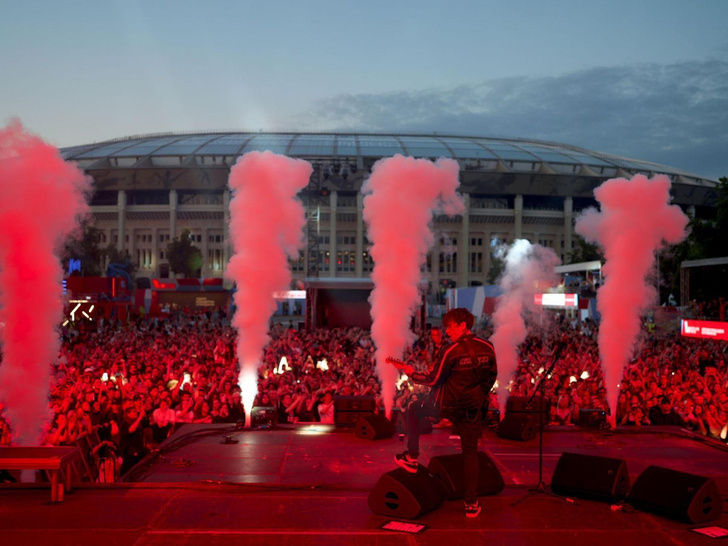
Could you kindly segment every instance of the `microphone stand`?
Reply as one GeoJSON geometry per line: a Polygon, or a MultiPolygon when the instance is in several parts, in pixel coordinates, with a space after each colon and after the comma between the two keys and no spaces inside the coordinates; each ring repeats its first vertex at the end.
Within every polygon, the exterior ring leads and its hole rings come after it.
{"type": "Polygon", "coordinates": [[[534,398],[539,394],[539,406],[538,410],[539,416],[539,480],[536,487],[530,489],[528,494],[511,505],[515,506],[528,499],[538,495],[545,495],[565,500],[571,502],[571,500],[556,494],[550,491],[545,484],[543,477],[543,440],[544,418],[544,399],[543,388],[545,379],[549,377],[552,373],[563,349],[564,343],[562,340],[554,351],[551,364],[540,379],[527,402],[527,406],[530,406],[534,398]]]}

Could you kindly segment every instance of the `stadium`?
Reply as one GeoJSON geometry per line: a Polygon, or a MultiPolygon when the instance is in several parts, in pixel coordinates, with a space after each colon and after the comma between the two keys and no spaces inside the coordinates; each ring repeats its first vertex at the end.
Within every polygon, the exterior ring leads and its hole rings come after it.
{"type": "Polygon", "coordinates": [[[583,208],[596,205],[592,191],[608,178],[666,174],[672,182],[673,201],[694,217],[714,216],[717,181],[659,164],[606,154],[568,145],[533,140],[433,135],[232,132],[224,133],[159,134],[130,137],[62,149],[63,157],[78,164],[95,181],[91,207],[103,245],[114,244],[127,251],[137,266],[137,277],[164,278],[172,276],[164,253],[169,242],[187,229],[204,256],[200,277],[221,277],[230,256],[227,236],[229,193],[227,182],[231,166],[246,152],[267,150],[308,161],[315,167],[309,186],[301,196],[308,208],[308,243],[299,261],[291,264],[295,281],[313,277],[366,279],[372,269],[362,212],[361,186],[376,161],[398,154],[426,159],[451,158],[458,161],[467,214],[457,218],[437,217],[434,226],[437,244],[428,257],[425,276],[433,293],[437,287],[463,287],[483,285],[491,264],[491,244],[522,238],[551,248],[566,262],[574,244],[573,220],[583,208]]]}

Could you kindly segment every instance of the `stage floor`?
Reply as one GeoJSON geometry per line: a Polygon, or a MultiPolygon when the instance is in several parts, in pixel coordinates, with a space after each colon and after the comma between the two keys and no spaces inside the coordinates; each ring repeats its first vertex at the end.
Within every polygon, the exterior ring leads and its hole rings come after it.
{"type": "MultiPolygon", "coordinates": [[[[357,439],[352,433],[327,431],[327,427],[302,425],[290,429],[226,432],[224,426],[186,425],[168,443],[191,432],[202,437],[164,455],[134,484],[90,485],[75,489],[62,504],[50,505],[47,489],[18,485],[0,487],[0,544],[75,544],[88,543],[153,545],[180,544],[446,544],[588,544],[592,545],[709,544],[713,541],[690,530],[708,526],[728,527],[728,510],[718,521],[696,525],[680,523],[631,509],[612,510],[609,504],[584,500],[568,503],[555,497],[535,496],[513,507],[538,481],[538,441],[519,442],[500,439],[490,430],[485,433],[480,447],[495,459],[507,486],[500,495],[480,498],[484,509],[478,519],[465,519],[461,501],[447,501],[438,509],[416,520],[429,528],[416,536],[379,529],[390,518],[370,513],[366,496],[381,475],[394,468],[393,455],[405,448],[398,437],[375,441],[357,439]],[[227,434],[239,441],[235,444],[220,443],[227,434]],[[206,437],[200,429],[212,430],[206,437]]],[[[560,454],[565,451],[626,459],[631,482],[650,464],[715,478],[724,497],[728,494],[728,452],[724,447],[673,429],[620,429],[615,432],[570,428],[547,431],[544,436],[544,478],[548,484],[560,454]]],[[[451,438],[449,430],[443,429],[422,437],[422,462],[426,464],[431,456],[458,452],[459,441],[451,438]]]]}

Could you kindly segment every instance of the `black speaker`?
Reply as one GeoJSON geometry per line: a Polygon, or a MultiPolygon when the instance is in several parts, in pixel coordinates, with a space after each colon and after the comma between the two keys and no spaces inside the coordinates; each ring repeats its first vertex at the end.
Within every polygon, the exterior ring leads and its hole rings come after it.
{"type": "Polygon", "coordinates": [[[626,461],[619,459],[565,452],[561,456],[552,477],[551,488],[554,493],[564,496],[581,498],[611,502],[624,498],[629,488],[629,478],[626,461]]]}
{"type": "Polygon", "coordinates": [[[335,414],[334,412],[335,423],[337,426],[354,427],[362,417],[373,414],[376,408],[374,396],[334,396],[334,404],[335,414]]]}
{"type": "Polygon", "coordinates": [[[524,396],[509,396],[506,403],[506,414],[513,413],[538,413],[540,410],[548,416],[551,402],[547,399],[541,400],[543,396],[539,395],[532,398],[524,396]]]}
{"type": "Polygon", "coordinates": [[[588,428],[603,428],[608,427],[606,411],[597,409],[580,409],[578,419],[578,426],[588,428]]]}
{"type": "Polygon", "coordinates": [[[512,414],[506,413],[505,417],[499,424],[497,431],[497,435],[502,438],[521,441],[529,441],[535,438],[538,433],[539,421],[539,415],[531,413],[518,413],[512,414]]]}
{"type": "MultiPolygon", "coordinates": [[[[437,478],[441,480],[446,489],[447,499],[452,500],[464,498],[464,466],[462,454],[452,454],[454,455],[436,456],[431,458],[428,468],[437,478]]],[[[504,489],[505,483],[493,460],[485,452],[478,452],[478,483],[477,492],[478,496],[499,494],[504,489]]]]}
{"type": "Polygon", "coordinates": [[[334,403],[335,413],[350,411],[360,412],[365,411],[370,412],[374,412],[376,407],[375,402],[375,396],[334,396],[334,403]]]}
{"type": "Polygon", "coordinates": [[[723,513],[723,499],[715,481],[709,478],[656,466],[650,466],[636,479],[628,498],[628,502],[636,508],[675,520],[693,523],[700,523],[715,520],[723,513]]]}
{"type": "Polygon", "coordinates": [[[256,406],[252,408],[251,415],[251,426],[273,426],[277,424],[278,420],[278,412],[274,406],[256,406]]]}
{"type": "Polygon", "coordinates": [[[414,519],[436,508],[442,503],[446,496],[445,488],[441,481],[437,478],[424,467],[420,466],[417,473],[410,473],[401,468],[396,469],[381,476],[368,498],[368,504],[371,511],[375,514],[407,519],[414,519]]]}
{"type": "Polygon", "coordinates": [[[395,425],[383,415],[377,414],[370,415],[362,416],[357,422],[354,428],[356,437],[358,438],[370,440],[389,438],[395,434],[395,425]]]}

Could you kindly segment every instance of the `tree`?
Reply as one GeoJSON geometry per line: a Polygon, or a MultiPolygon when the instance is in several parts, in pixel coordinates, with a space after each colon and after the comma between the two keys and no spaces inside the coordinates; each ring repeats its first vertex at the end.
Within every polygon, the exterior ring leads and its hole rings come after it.
{"type": "Polygon", "coordinates": [[[594,261],[604,261],[604,256],[601,247],[595,243],[591,243],[587,241],[579,235],[574,235],[574,246],[573,251],[567,254],[567,263],[570,264],[580,263],[594,261]]]}
{"type": "MultiPolygon", "coordinates": [[[[117,264],[117,268],[126,272],[129,276],[130,282],[137,270],[137,264],[132,261],[128,250],[120,251],[117,246],[112,243],[107,246],[103,251],[103,254],[106,258],[109,265],[113,264],[117,264]]],[[[108,270],[107,266],[107,275],[109,275],[108,270]]]]}
{"type": "Polygon", "coordinates": [[[69,238],[64,245],[62,256],[62,262],[71,275],[98,276],[102,275],[102,265],[105,253],[103,248],[100,245],[102,232],[87,217],[80,222],[80,229],[69,238]],[[68,267],[72,260],[78,260],[78,262],[72,262],[78,267],[68,267]]]}
{"type": "Polygon", "coordinates": [[[199,270],[201,269],[203,257],[199,248],[192,244],[191,234],[188,230],[184,230],[179,238],[175,238],[167,246],[167,256],[171,270],[176,274],[181,274],[186,278],[190,278],[199,276],[199,270]]]}
{"type": "Polygon", "coordinates": [[[491,253],[491,265],[486,277],[487,284],[496,284],[500,278],[505,268],[505,262],[504,257],[502,253],[496,252],[491,253]]]}
{"type": "MultiPolygon", "coordinates": [[[[717,189],[717,204],[715,219],[707,219],[691,218],[688,227],[688,236],[679,244],[670,246],[660,253],[660,264],[659,268],[661,277],[665,282],[661,284],[661,302],[670,294],[676,295],[680,293],[680,269],[683,261],[725,257],[728,256],[728,194],[728,178],[723,176],[717,189]]],[[[710,287],[695,285],[695,296],[699,299],[709,297],[710,287]]]]}

